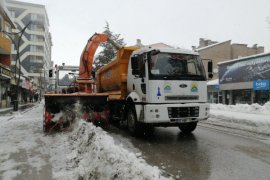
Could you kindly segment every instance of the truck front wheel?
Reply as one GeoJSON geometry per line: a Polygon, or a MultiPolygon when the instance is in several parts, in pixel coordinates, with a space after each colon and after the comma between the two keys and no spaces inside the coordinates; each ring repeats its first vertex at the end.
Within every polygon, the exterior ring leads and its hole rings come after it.
{"type": "Polygon", "coordinates": [[[129,106],[129,108],[127,114],[127,124],[128,130],[130,133],[130,134],[134,136],[138,131],[139,126],[137,120],[137,118],[135,112],[135,108],[133,106],[129,106]]]}
{"type": "Polygon", "coordinates": [[[195,130],[197,125],[197,122],[190,122],[192,123],[187,123],[179,125],[179,128],[183,133],[188,134],[195,130]]]}

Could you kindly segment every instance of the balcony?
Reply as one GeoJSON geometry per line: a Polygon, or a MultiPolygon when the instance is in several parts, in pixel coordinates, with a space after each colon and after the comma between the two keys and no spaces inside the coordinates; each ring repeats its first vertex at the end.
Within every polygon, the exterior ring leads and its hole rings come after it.
{"type": "Polygon", "coordinates": [[[11,40],[8,38],[2,33],[0,33],[0,54],[6,54],[6,55],[11,53],[11,40]]]}

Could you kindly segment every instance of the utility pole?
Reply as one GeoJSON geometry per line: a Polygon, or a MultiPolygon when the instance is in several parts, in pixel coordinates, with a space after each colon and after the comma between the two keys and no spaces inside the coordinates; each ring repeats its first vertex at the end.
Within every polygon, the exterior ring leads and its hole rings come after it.
{"type": "Polygon", "coordinates": [[[1,31],[5,34],[10,38],[16,49],[17,53],[16,52],[15,65],[15,70],[14,75],[15,73],[15,79],[16,85],[15,92],[13,94],[13,109],[14,111],[18,111],[18,101],[19,86],[21,74],[21,69],[20,52],[20,47],[21,39],[26,29],[31,23],[31,20],[20,32],[14,33],[10,33],[5,31],[1,31]],[[18,36],[17,42],[15,41],[15,37],[12,36],[18,36]],[[19,70],[17,71],[17,63],[19,66],[19,70]],[[18,72],[18,80],[17,78],[17,74],[18,72]]]}
{"type": "Polygon", "coordinates": [[[41,78],[42,71],[40,71],[40,102],[41,100],[42,95],[41,97],[42,90],[42,76],[41,78]]]}

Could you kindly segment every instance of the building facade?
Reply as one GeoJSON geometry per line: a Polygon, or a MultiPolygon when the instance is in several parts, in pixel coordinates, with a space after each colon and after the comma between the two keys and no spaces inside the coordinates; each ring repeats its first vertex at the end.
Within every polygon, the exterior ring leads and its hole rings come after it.
{"type": "MultiPolygon", "coordinates": [[[[202,59],[211,59],[213,62],[213,79],[217,79],[218,77],[218,63],[221,62],[228,60],[237,59],[237,58],[249,56],[257,54],[264,53],[264,47],[260,46],[256,46],[258,45],[256,44],[251,47],[248,47],[247,44],[241,44],[231,43],[231,40],[226,41],[222,42],[211,41],[211,40],[200,38],[198,47],[193,46],[192,48],[199,53],[202,59]]],[[[205,61],[205,67],[207,67],[206,64],[207,64],[205,61]]]]}
{"type": "Polygon", "coordinates": [[[10,88],[10,84],[13,76],[12,77],[11,66],[11,49],[12,43],[11,39],[7,36],[5,32],[11,32],[11,29],[15,27],[8,14],[6,9],[5,9],[3,4],[0,4],[0,108],[4,108],[9,106],[10,102],[10,97],[9,99],[8,93],[10,88]]]}
{"type": "Polygon", "coordinates": [[[264,54],[255,55],[237,59],[219,63],[219,91],[222,92],[222,104],[237,104],[239,103],[250,104],[254,103],[263,104],[270,100],[270,89],[269,85],[270,77],[270,53],[262,53],[264,54]]]}
{"type": "MultiPolygon", "coordinates": [[[[43,90],[47,88],[45,86],[49,79],[48,74],[48,70],[52,68],[51,57],[51,50],[52,44],[51,35],[49,31],[49,22],[46,10],[44,5],[35,4],[29,3],[10,0],[6,0],[6,5],[9,11],[11,18],[16,26],[17,30],[13,32],[18,32],[20,31],[29,24],[29,25],[23,34],[21,41],[20,48],[21,71],[24,76],[31,79],[33,83],[33,86],[43,90]]],[[[13,56],[13,60],[15,60],[15,58],[17,51],[13,46],[12,52],[13,56]]],[[[15,69],[15,61],[12,62],[12,68],[15,69]]]]}

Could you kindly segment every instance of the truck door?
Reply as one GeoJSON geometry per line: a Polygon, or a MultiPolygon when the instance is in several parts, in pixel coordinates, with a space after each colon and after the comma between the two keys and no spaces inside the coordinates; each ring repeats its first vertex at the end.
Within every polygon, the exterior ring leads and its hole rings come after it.
{"type": "Polygon", "coordinates": [[[132,84],[132,91],[134,91],[139,95],[141,100],[144,99],[145,101],[145,98],[147,90],[147,78],[146,74],[147,60],[147,54],[143,54],[139,55],[136,55],[131,58],[132,79],[131,86],[132,84]]]}

